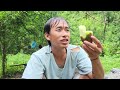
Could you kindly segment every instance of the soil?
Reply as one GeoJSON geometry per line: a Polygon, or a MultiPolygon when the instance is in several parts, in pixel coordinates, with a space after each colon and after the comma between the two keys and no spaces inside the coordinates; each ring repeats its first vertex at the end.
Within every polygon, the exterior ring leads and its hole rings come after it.
{"type": "Polygon", "coordinates": [[[23,74],[17,73],[16,74],[12,76],[8,76],[3,79],[21,79],[22,75],[23,74]]]}

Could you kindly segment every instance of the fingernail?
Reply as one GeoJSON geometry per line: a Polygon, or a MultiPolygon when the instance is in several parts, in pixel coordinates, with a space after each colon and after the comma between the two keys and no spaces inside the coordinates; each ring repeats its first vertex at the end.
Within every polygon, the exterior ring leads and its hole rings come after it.
{"type": "Polygon", "coordinates": [[[87,41],[84,41],[84,43],[87,43],[87,41]]]}

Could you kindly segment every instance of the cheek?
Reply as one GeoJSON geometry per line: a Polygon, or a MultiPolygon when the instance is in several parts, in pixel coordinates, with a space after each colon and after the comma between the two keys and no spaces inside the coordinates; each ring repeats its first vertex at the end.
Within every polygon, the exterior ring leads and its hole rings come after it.
{"type": "Polygon", "coordinates": [[[70,36],[70,31],[69,33],[69,38],[70,36]]]}
{"type": "Polygon", "coordinates": [[[52,34],[50,37],[50,38],[51,41],[55,41],[60,37],[56,34],[52,34]]]}
{"type": "Polygon", "coordinates": [[[69,31],[68,36],[70,39],[70,33],[69,31]]]}
{"type": "Polygon", "coordinates": [[[69,43],[70,41],[70,34],[69,32],[68,39],[69,37],[69,43]]]}

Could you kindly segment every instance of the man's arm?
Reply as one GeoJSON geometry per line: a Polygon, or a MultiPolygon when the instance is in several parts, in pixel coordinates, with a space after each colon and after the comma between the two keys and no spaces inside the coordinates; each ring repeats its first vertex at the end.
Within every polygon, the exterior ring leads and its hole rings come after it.
{"type": "Polygon", "coordinates": [[[99,58],[95,59],[97,60],[90,60],[92,61],[93,71],[93,78],[98,79],[103,79],[104,77],[104,71],[101,63],[99,58]]]}
{"type": "Polygon", "coordinates": [[[95,36],[91,36],[91,38],[93,42],[91,43],[87,41],[84,41],[83,43],[83,47],[84,49],[88,54],[91,60],[93,69],[93,78],[98,79],[103,79],[104,77],[104,71],[102,65],[100,61],[99,55],[100,55],[101,52],[102,54],[102,50],[103,48],[100,42],[95,36]]]}

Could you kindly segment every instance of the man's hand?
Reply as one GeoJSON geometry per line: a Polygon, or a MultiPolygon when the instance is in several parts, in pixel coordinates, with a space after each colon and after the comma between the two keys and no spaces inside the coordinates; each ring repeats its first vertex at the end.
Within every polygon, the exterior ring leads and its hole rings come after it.
{"type": "Polygon", "coordinates": [[[103,48],[100,42],[95,36],[91,36],[92,42],[93,43],[87,42],[89,41],[84,41],[82,46],[84,49],[88,54],[91,60],[94,60],[99,58],[100,53],[102,53],[103,48]]]}
{"type": "Polygon", "coordinates": [[[93,43],[87,42],[89,41],[84,41],[82,46],[84,49],[88,54],[92,62],[93,72],[92,70],[93,74],[92,72],[93,76],[92,74],[93,78],[99,79],[103,79],[104,77],[104,70],[100,61],[100,57],[99,59],[100,53],[102,53],[103,48],[100,42],[95,36],[91,36],[92,42],[93,43]]]}

